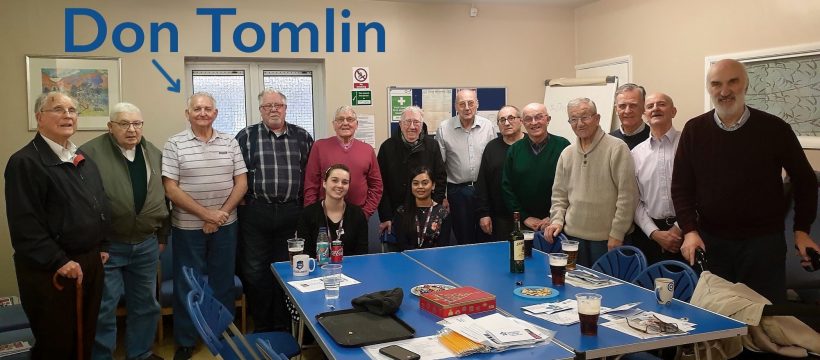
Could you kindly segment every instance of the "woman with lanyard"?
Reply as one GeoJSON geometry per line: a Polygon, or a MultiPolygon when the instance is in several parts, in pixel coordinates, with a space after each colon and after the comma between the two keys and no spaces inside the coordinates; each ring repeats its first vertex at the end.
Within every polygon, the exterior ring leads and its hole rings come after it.
{"type": "Polygon", "coordinates": [[[408,197],[404,205],[398,207],[396,216],[398,227],[396,231],[397,237],[397,244],[403,248],[398,250],[436,247],[449,244],[449,236],[441,231],[443,222],[447,220],[449,212],[441,205],[432,200],[432,193],[435,187],[430,168],[421,166],[411,172],[412,179],[410,185],[410,192],[413,197],[408,197]]]}
{"type": "Polygon", "coordinates": [[[344,256],[364,254],[368,253],[368,234],[367,221],[361,208],[355,205],[346,203],[345,198],[350,186],[350,172],[345,164],[334,164],[325,171],[323,179],[325,198],[306,207],[302,213],[297,226],[297,230],[299,237],[305,238],[305,253],[316,257],[316,240],[320,226],[326,228],[331,241],[339,239],[343,242],[344,256]]]}

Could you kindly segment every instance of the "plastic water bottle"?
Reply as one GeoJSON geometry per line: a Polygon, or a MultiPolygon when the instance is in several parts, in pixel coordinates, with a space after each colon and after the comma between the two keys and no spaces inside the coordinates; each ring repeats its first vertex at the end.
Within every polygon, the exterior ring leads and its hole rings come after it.
{"type": "Polygon", "coordinates": [[[320,227],[319,230],[316,241],[316,260],[319,266],[322,265],[330,263],[330,245],[329,237],[327,233],[327,229],[324,227],[320,227]]]}

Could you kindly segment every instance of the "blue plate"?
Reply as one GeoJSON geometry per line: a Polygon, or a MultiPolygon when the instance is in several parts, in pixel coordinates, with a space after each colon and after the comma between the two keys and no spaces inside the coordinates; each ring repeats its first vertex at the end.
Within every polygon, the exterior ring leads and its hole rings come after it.
{"type": "Polygon", "coordinates": [[[559,295],[561,293],[557,290],[552,288],[541,286],[525,286],[514,289],[513,293],[517,296],[529,299],[548,299],[553,298],[559,295]],[[527,292],[534,291],[540,292],[541,291],[547,290],[551,293],[548,295],[541,296],[525,294],[525,289],[527,292]]]}

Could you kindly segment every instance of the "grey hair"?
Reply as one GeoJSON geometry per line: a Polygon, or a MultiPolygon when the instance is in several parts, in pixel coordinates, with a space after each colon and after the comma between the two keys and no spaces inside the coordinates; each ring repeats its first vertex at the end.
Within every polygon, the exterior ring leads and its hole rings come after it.
{"type": "Polygon", "coordinates": [[[71,100],[74,106],[77,107],[78,101],[68,94],[64,92],[60,91],[52,91],[48,92],[45,92],[39,95],[35,102],[34,107],[34,112],[37,113],[43,111],[42,107],[48,102],[52,100],[57,96],[63,96],[71,100]]]}
{"type": "Polygon", "coordinates": [[[424,122],[424,112],[420,107],[413,105],[407,107],[402,111],[401,116],[401,120],[405,120],[405,113],[411,112],[415,113],[420,117],[422,122],[424,122]]]}
{"type": "Polygon", "coordinates": [[[141,113],[141,111],[136,105],[126,102],[121,102],[112,106],[110,112],[110,121],[115,121],[120,113],[141,113]]]}
{"type": "Polygon", "coordinates": [[[282,98],[284,103],[287,104],[287,98],[285,94],[278,90],[271,88],[265,88],[265,89],[261,91],[258,95],[258,101],[261,105],[261,101],[264,96],[268,94],[274,94],[278,95],[282,98]]]}
{"type": "Polygon", "coordinates": [[[215,99],[210,93],[206,92],[197,92],[193,94],[187,99],[187,107],[190,108],[192,104],[193,99],[199,97],[205,97],[211,100],[212,103],[215,109],[217,106],[217,104],[215,99]]]}
{"type": "Polygon", "coordinates": [[[474,88],[461,88],[456,91],[456,98],[458,98],[458,94],[462,93],[463,92],[470,92],[474,94],[477,101],[477,90],[474,88]]]}
{"type": "Polygon", "coordinates": [[[335,111],[334,118],[335,119],[340,113],[345,112],[350,112],[352,113],[354,117],[358,117],[356,112],[351,106],[347,105],[342,105],[335,111]]]}
{"type": "Polygon", "coordinates": [[[645,102],[646,91],[642,86],[632,83],[627,83],[622,85],[621,85],[616,89],[615,93],[615,97],[628,91],[639,91],[641,102],[645,102]]]}
{"type": "Polygon", "coordinates": [[[567,112],[571,111],[571,109],[579,106],[583,104],[587,104],[594,114],[597,114],[597,107],[595,103],[591,99],[587,98],[577,98],[568,102],[567,107],[567,112]]]}
{"type": "Polygon", "coordinates": [[[517,117],[521,117],[521,110],[517,107],[513,105],[505,105],[501,107],[498,112],[500,113],[501,111],[502,110],[506,108],[510,108],[514,109],[515,113],[515,114],[517,117]]]}

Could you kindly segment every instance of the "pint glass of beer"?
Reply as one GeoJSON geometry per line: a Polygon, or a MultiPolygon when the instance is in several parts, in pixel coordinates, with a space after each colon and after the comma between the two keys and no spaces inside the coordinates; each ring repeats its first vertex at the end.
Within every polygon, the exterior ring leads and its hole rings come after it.
{"type": "Polygon", "coordinates": [[[600,312],[601,300],[602,296],[600,294],[592,293],[581,293],[576,294],[577,306],[580,322],[580,328],[582,335],[597,336],[597,324],[600,312]]]}
{"type": "Polygon", "coordinates": [[[566,239],[561,241],[562,250],[567,256],[567,264],[566,269],[569,271],[575,270],[578,252],[579,243],[575,240],[570,240],[566,239]]]}
{"type": "Polygon", "coordinates": [[[289,260],[292,266],[293,264],[293,257],[303,253],[304,249],[305,240],[301,238],[292,238],[287,240],[289,260]]]}
{"type": "Polygon", "coordinates": [[[549,253],[549,262],[553,285],[558,286],[563,286],[565,283],[565,276],[567,264],[567,254],[561,253],[549,253]]]}

